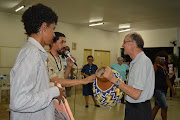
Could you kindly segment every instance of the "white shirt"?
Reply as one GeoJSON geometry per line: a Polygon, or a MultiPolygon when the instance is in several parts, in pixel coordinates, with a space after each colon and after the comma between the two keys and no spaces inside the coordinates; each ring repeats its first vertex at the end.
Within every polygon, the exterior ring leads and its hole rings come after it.
{"type": "Polygon", "coordinates": [[[137,103],[144,102],[151,99],[153,95],[154,91],[155,81],[155,75],[153,66],[151,60],[143,53],[145,52],[140,52],[130,64],[129,74],[128,77],[128,85],[133,87],[134,88],[138,89],[142,91],[140,97],[136,100],[135,100],[129,96],[127,94],[126,99],[126,100],[131,103],[137,103]]]}
{"type": "Polygon", "coordinates": [[[50,80],[48,76],[47,65],[46,61],[48,56],[46,52],[39,42],[37,42],[34,38],[30,37],[29,37],[28,41],[20,50],[17,56],[14,66],[11,71],[10,74],[10,82],[11,86],[10,95],[10,102],[11,114],[10,119],[13,120],[55,120],[55,116],[54,114],[55,108],[52,99],[60,95],[59,90],[57,87],[55,87],[50,88],[50,80]]]}

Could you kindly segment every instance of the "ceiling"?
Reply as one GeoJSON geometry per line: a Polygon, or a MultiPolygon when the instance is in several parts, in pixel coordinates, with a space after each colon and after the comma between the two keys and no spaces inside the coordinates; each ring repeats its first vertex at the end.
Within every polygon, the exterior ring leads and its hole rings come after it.
{"type": "Polygon", "coordinates": [[[37,3],[41,3],[50,7],[56,12],[59,18],[59,22],[69,23],[88,27],[90,21],[97,20],[104,22],[104,25],[98,26],[93,26],[92,28],[100,29],[106,31],[119,32],[119,24],[123,24],[130,23],[132,31],[147,30],[162,29],[167,28],[180,27],[180,0],[0,0],[0,11],[15,14],[22,14],[29,7],[37,3]],[[25,5],[25,8],[20,11],[16,13],[15,9],[22,5],[25,5]]]}

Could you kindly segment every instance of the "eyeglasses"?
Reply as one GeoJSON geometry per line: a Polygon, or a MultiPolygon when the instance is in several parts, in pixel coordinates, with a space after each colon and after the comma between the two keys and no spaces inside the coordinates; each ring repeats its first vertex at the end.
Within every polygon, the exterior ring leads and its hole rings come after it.
{"type": "Polygon", "coordinates": [[[88,61],[93,61],[93,59],[88,59],[88,61]]]}
{"type": "Polygon", "coordinates": [[[123,44],[127,43],[128,42],[134,42],[132,41],[124,41],[123,44]]]}

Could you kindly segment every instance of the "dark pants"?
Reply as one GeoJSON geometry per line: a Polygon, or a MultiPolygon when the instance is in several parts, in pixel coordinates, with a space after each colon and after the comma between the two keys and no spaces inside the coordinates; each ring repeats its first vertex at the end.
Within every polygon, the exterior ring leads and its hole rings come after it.
{"type": "Polygon", "coordinates": [[[152,112],[150,100],[148,100],[148,101],[140,103],[129,103],[127,100],[126,102],[125,115],[125,119],[123,120],[152,120],[152,112]]]}
{"type": "Polygon", "coordinates": [[[66,93],[66,97],[71,97],[71,87],[65,87],[66,93]]]}
{"type": "MultiPolygon", "coordinates": [[[[171,83],[172,87],[173,87],[175,79],[176,78],[172,78],[170,79],[171,83]]],[[[172,97],[172,92],[170,88],[170,97],[172,97]]]]}
{"type": "MultiPolygon", "coordinates": [[[[124,98],[125,94],[123,94],[123,96],[121,100],[121,103],[124,103],[124,98]]],[[[126,81],[123,82],[126,84],[126,81]]]]}

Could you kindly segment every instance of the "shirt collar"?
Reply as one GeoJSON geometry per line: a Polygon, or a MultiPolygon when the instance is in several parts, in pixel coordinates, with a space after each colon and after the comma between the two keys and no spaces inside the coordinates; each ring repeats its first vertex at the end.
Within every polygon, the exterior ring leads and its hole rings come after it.
{"type": "Polygon", "coordinates": [[[46,53],[45,49],[43,48],[41,44],[32,37],[29,37],[28,40],[28,42],[32,43],[34,45],[40,50],[41,50],[41,51],[46,53]]]}
{"type": "Polygon", "coordinates": [[[138,53],[135,58],[131,63],[132,64],[133,64],[137,61],[138,61],[142,54],[143,56],[144,52],[143,51],[139,53],[138,53]]]}

